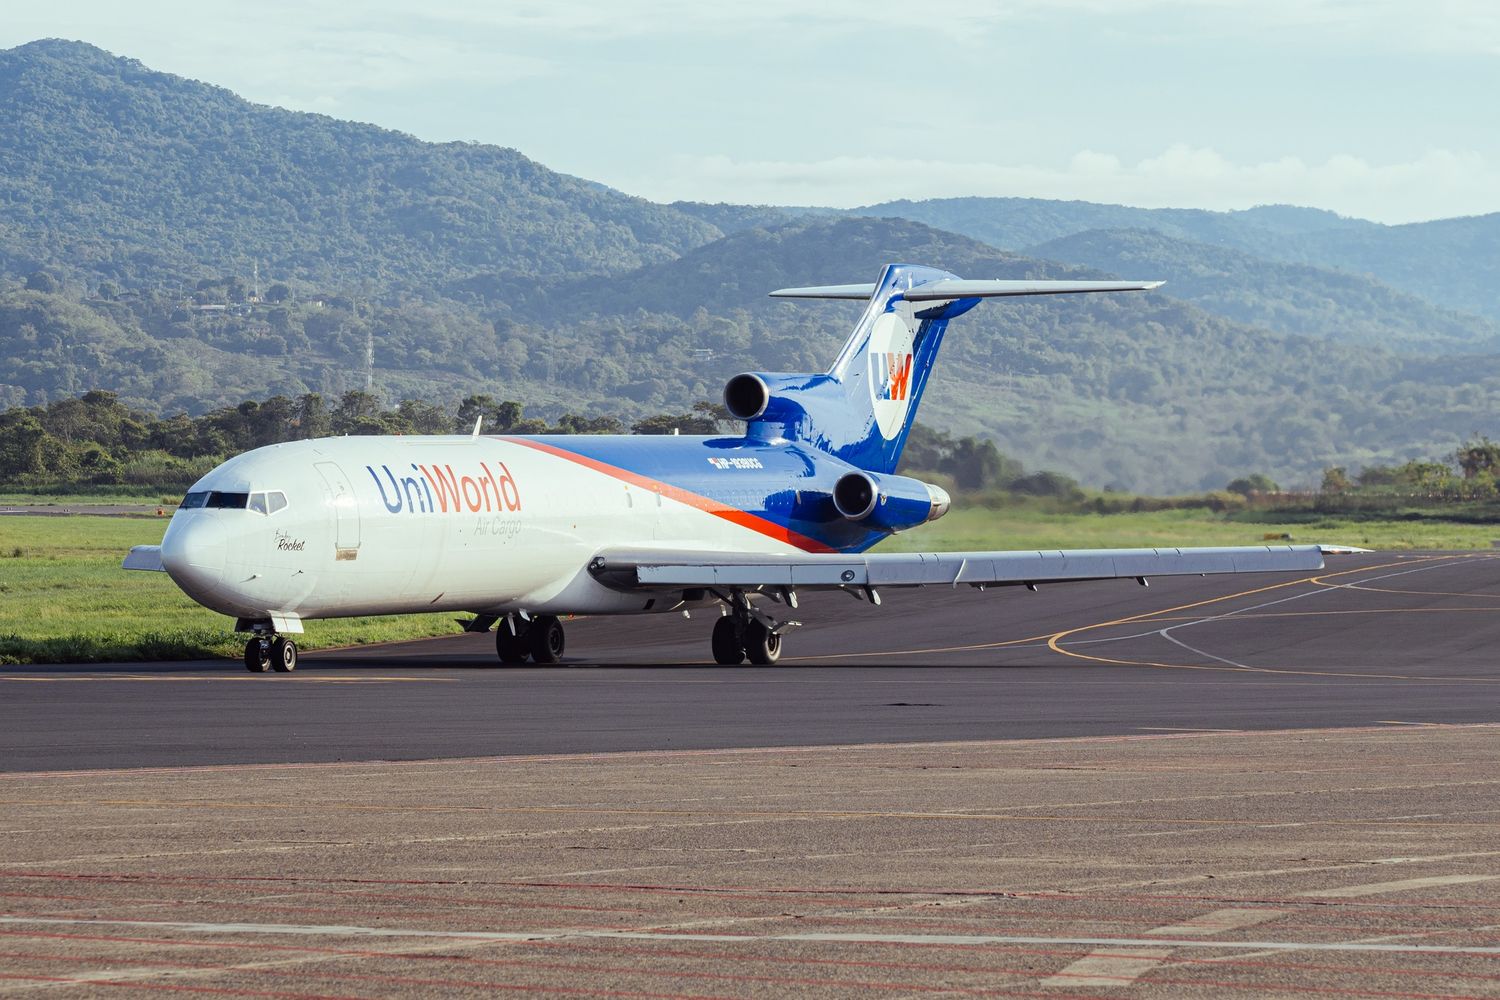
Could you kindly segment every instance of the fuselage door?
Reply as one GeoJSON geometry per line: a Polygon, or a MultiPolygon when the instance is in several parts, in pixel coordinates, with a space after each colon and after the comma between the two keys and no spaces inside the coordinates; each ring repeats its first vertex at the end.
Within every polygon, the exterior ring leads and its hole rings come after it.
{"type": "Polygon", "coordinates": [[[358,508],[355,496],[347,478],[337,464],[332,462],[319,462],[314,464],[329,490],[335,518],[335,552],[337,560],[352,560],[357,558],[360,541],[360,525],[358,508]]]}

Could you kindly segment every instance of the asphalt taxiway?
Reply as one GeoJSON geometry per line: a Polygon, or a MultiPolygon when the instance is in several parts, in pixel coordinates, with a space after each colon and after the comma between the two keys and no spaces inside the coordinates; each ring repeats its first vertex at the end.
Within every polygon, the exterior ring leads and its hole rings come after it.
{"type": "Polygon", "coordinates": [[[1310,577],[1249,576],[1157,579],[1146,589],[1130,581],[979,592],[938,588],[887,592],[879,609],[841,594],[806,595],[782,663],[769,668],[706,666],[710,617],[664,616],[570,622],[567,662],[559,666],[499,667],[490,635],[474,635],[308,654],[293,675],[251,675],[235,662],[0,669],[0,771],[227,763],[290,762],[1131,734],[1189,729],[1251,729],[1495,721],[1500,690],[1500,559],[1487,553],[1383,554],[1331,557],[1326,571],[1310,577]]]}
{"type": "Polygon", "coordinates": [[[1020,590],[891,592],[878,610],[841,595],[806,600],[786,661],[773,668],[702,667],[708,620],[575,621],[564,666],[498,668],[485,635],[307,655],[297,674],[254,676],[234,662],[0,669],[0,996],[159,993],[295,998],[519,995],[661,998],[1022,996],[1037,997],[1500,997],[1500,560],[1487,553],[1413,553],[1339,557],[1315,577],[1202,578],[1020,590]]]}

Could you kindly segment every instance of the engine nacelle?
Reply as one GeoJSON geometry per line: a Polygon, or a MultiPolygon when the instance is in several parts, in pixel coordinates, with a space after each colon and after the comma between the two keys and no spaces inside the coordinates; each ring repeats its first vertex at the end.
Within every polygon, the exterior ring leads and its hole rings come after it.
{"type": "Polygon", "coordinates": [[[860,521],[881,529],[899,531],[937,519],[947,512],[951,505],[951,498],[942,488],[907,477],[856,471],[847,473],[836,482],[832,495],[833,506],[840,516],[851,521],[860,521]]]}

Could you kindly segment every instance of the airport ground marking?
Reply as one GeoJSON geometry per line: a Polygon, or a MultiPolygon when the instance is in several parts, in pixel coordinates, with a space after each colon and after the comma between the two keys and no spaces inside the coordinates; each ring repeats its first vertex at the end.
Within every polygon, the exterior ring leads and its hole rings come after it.
{"type": "MultiPolygon", "coordinates": [[[[1172,955],[1174,949],[1162,947],[1124,951],[1117,949],[1096,949],[1040,983],[1045,986],[1126,986],[1160,965],[1162,961],[1172,955]]],[[[1145,932],[1150,937],[1206,936],[1263,923],[1281,916],[1284,911],[1270,908],[1231,907],[1218,910],[1182,921],[1157,927],[1145,932]]]]}
{"type": "MultiPolygon", "coordinates": [[[[131,809],[166,807],[181,810],[204,810],[286,812],[311,809],[359,814],[411,814],[566,815],[661,817],[712,817],[724,822],[767,822],[791,820],[885,820],[1042,823],[1121,824],[1148,826],[1212,828],[1353,827],[1383,827],[1451,829],[1500,827],[1500,817],[1490,820],[1439,820],[1397,817],[1344,819],[1326,818],[1281,822],[1264,819],[1192,818],[1079,814],[897,810],[731,810],[609,807],[592,805],[523,806],[484,806],[353,803],[320,803],[314,807],[302,802],[238,801],[149,799],[0,799],[0,805],[34,807],[97,807],[131,809]]],[[[0,878],[13,873],[0,871],[0,878]]],[[[293,850],[293,844],[280,849],[293,850]]]]}
{"type": "MultiPolygon", "coordinates": [[[[1253,667],[1239,664],[1195,650],[1202,655],[1221,660],[1221,664],[1188,664],[1103,657],[1065,648],[1061,643],[1069,636],[1117,625],[1146,623],[1157,617],[1304,584],[1319,586],[1324,590],[1303,592],[1243,610],[1247,612],[1341,588],[1324,582],[1337,577],[1403,566],[1410,567],[1413,561],[1432,564],[1402,570],[1392,576],[1454,564],[1470,556],[1434,555],[1299,579],[1173,607],[1060,631],[1048,639],[1048,648],[1063,656],[1110,665],[1147,667],[1165,669],[1211,671],[1306,676],[1323,676],[1347,679],[1377,679],[1431,682],[1438,681],[1500,683],[1500,678],[1482,677],[1440,677],[1364,672],[1327,671],[1296,668],[1253,667]]],[[[1227,620],[1237,616],[1237,611],[1189,621],[1183,624],[1196,624],[1227,620]]]]}
{"type": "Polygon", "coordinates": [[[748,934],[655,932],[646,930],[577,930],[565,928],[541,928],[518,931],[482,931],[336,925],[269,924],[242,922],[154,921],[145,920],[6,916],[0,916],[0,926],[119,926],[190,933],[369,938],[419,938],[521,942],[575,939],[735,943],[776,942],[846,944],[1066,945],[1108,948],[1172,948],[1408,954],[1500,956],[1500,946],[1385,943],[1346,941],[1225,941],[1185,935],[1132,937],[830,932],[804,932],[748,934]]]}

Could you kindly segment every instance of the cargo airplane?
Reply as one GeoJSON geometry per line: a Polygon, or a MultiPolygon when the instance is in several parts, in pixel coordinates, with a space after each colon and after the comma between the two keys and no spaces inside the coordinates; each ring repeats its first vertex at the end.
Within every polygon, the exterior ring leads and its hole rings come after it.
{"type": "Polygon", "coordinates": [[[1320,546],[884,553],[868,551],[886,536],[942,517],[951,504],[943,488],[894,473],[948,324],[986,298],[1144,290],[1160,282],[967,280],[934,268],[893,263],[871,284],[791,288],[770,293],[778,297],[855,300],[867,303],[854,331],[826,373],[738,373],[724,387],[724,405],[746,427],[742,436],[492,436],[355,436],[290,442],[256,449],[221,464],[190,488],[158,546],[137,546],[124,568],[162,570],[194,601],[236,619],[236,630],[249,635],[244,660],[250,671],[294,670],[304,620],[435,611],[469,611],[468,631],[495,631],[499,661],[552,663],[565,653],[564,618],[571,615],[625,615],[716,609],[710,652],[718,664],[773,663],[780,657],[800,591],[839,590],[878,605],[884,589],[931,585],[979,588],[1174,575],[1313,570],[1323,566],[1320,546]]]}

